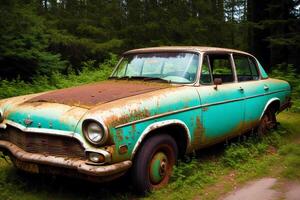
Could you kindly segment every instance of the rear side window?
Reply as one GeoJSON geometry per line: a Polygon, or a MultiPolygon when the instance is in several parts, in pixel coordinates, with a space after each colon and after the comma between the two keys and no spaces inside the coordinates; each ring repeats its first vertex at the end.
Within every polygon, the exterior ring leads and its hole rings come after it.
{"type": "Polygon", "coordinates": [[[234,81],[234,76],[232,68],[230,59],[230,55],[226,54],[217,54],[213,55],[209,55],[209,62],[210,64],[213,77],[213,79],[217,78],[221,78],[223,83],[235,82],[234,81]]]}
{"type": "Polygon", "coordinates": [[[234,60],[236,68],[237,77],[239,82],[249,81],[254,80],[258,80],[259,78],[259,77],[256,65],[253,60],[253,59],[247,56],[239,55],[234,55],[234,60]]]}
{"type": "Polygon", "coordinates": [[[256,63],[253,58],[248,57],[249,62],[252,75],[253,79],[253,80],[257,80],[259,79],[259,75],[256,63]]]}

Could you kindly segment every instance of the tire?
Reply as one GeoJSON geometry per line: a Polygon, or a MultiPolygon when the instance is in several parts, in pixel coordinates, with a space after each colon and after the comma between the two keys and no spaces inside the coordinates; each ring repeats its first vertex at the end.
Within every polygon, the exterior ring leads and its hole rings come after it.
{"type": "Polygon", "coordinates": [[[175,141],[170,135],[164,134],[156,135],[149,138],[143,143],[134,160],[132,171],[131,175],[134,188],[138,193],[143,194],[152,190],[158,189],[168,184],[170,177],[172,173],[172,170],[177,158],[178,149],[175,141]]]}
{"type": "Polygon", "coordinates": [[[257,130],[259,136],[265,135],[272,130],[277,128],[276,111],[274,109],[270,108],[268,108],[265,112],[261,119],[260,123],[257,130]]]}

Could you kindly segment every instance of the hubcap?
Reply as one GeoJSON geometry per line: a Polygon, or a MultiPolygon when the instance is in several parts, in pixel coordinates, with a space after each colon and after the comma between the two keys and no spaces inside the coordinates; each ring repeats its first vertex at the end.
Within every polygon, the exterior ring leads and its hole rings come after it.
{"type": "Polygon", "coordinates": [[[149,176],[150,174],[150,180],[153,184],[157,184],[163,180],[167,173],[168,167],[168,159],[166,154],[162,152],[157,152],[153,157],[150,164],[150,171],[149,176]]]}

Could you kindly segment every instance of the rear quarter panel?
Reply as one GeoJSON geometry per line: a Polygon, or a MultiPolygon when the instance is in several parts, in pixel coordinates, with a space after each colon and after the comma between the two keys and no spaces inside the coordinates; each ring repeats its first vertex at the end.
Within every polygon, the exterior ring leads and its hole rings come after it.
{"type": "Polygon", "coordinates": [[[275,101],[280,101],[280,105],[284,104],[286,100],[290,97],[291,90],[290,89],[290,85],[285,81],[280,80],[276,79],[268,78],[269,79],[264,79],[256,81],[252,81],[240,83],[244,89],[245,101],[245,112],[244,131],[251,129],[259,124],[261,118],[264,112],[271,103],[275,101]],[[265,87],[270,88],[265,91],[265,87]]]}

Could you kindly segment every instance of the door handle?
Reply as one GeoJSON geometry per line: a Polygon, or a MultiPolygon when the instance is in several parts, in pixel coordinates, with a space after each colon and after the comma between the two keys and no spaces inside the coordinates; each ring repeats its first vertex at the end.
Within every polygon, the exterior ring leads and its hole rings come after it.
{"type": "Polygon", "coordinates": [[[238,90],[241,92],[244,92],[244,89],[241,87],[240,86],[238,90]]]}
{"type": "Polygon", "coordinates": [[[267,85],[264,85],[264,90],[267,90],[265,91],[269,90],[269,87],[267,85]]]}

